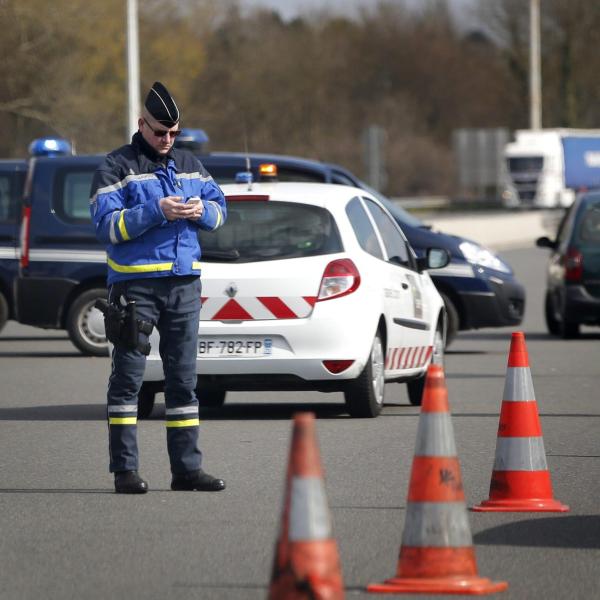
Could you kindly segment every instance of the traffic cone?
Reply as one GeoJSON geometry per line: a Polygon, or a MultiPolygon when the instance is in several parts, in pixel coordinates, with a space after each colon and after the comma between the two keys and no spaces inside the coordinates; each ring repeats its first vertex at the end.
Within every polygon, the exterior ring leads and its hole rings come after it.
{"type": "Polygon", "coordinates": [[[550,474],[547,467],[543,438],[529,365],[528,353],[523,332],[514,332],[512,335],[499,424],[494,466],[491,479],[489,499],[471,509],[475,511],[527,512],[531,511],[548,512],[566,512],[570,509],[553,498],[550,474]]]}
{"type": "Polygon", "coordinates": [[[269,595],[269,600],[309,600],[340,600],[344,598],[344,591],[336,541],[332,536],[332,529],[315,432],[315,418],[313,413],[300,413],[295,416],[286,483],[285,497],[281,529],[276,545],[269,595]]]}
{"type": "Polygon", "coordinates": [[[407,501],[405,524],[399,556],[396,576],[382,583],[368,585],[366,591],[380,593],[422,593],[487,594],[505,590],[509,585],[505,582],[495,582],[478,576],[459,463],[456,452],[443,369],[439,364],[433,364],[428,367],[418,428],[407,501]]]}

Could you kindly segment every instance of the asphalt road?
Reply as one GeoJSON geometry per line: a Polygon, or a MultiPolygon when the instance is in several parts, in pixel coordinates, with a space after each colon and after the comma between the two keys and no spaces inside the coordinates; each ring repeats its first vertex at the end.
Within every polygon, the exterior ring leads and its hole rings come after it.
{"type": "MultiPolygon", "coordinates": [[[[386,389],[388,404],[377,420],[352,420],[345,415],[339,394],[232,394],[224,409],[202,414],[201,435],[206,470],[227,479],[227,491],[217,494],[170,492],[162,403],[153,419],[140,424],[141,472],[150,481],[151,493],[137,498],[112,494],[112,478],[108,475],[104,397],[109,359],[81,357],[63,334],[9,324],[0,335],[0,599],[20,599],[251,599],[266,598],[276,536],[279,527],[292,413],[302,410],[314,410],[335,537],[338,543],[347,598],[373,598],[363,587],[394,576],[400,546],[419,410],[409,405],[403,385],[391,384],[386,389]]],[[[504,599],[597,598],[600,585],[600,436],[600,331],[588,329],[578,341],[562,341],[546,336],[541,310],[546,252],[534,248],[504,252],[528,290],[528,306],[523,322],[555,499],[571,506],[571,513],[469,513],[480,575],[510,583],[504,599]]],[[[511,328],[462,333],[446,355],[446,370],[453,425],[468,506],[488,498],[511,328]]]]}

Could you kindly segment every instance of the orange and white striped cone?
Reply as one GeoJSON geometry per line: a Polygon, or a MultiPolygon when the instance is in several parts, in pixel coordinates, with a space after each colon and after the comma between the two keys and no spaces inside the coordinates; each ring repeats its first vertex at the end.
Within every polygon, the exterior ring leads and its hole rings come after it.
{"type": "Polygon", "coordinates": [[[428,367],[418,428],[407,501],[405,524],[399,556],[396,576],[382,583],[367,585],[367,591],[378,593],[443,593],[480,595],[503,591],[509,586],[506,582],[495,582],[478,576],[459,463],[456,452],[443,369],[439,364],[433,364],[428,367]]]}
{"type": "Polygon", "coordinates": [[[280,533],[277,541],[269,593],[269,600],[341,600],[345,597],[336,541],[332,536],[332,525],[325,490],[322,470],[315,432],[315,418],[313,413],[300,413],[295,416],[286,483],[285,499],[280,533]]]}
{"type": "Polygon", "coordinates": [[[553,498],[550,474],[548,470],[541,428],[530,370],[528,354],[523,332],[514,332],[512,335],[499,424],[494,466],[491,479],[489,499],[472,508],[473,511],[538,512],[566,512],[570,509],[553,498]]]}

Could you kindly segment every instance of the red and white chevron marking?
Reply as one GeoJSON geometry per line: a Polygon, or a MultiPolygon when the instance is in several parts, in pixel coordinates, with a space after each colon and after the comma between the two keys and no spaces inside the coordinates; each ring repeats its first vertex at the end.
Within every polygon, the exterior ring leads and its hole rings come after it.
{"type": "Polygon", "coordinates": [[[433,346],[419,346],[415,347],[407,347],[391,348],[388,353],[386,360],[385,369],[389,370],[393,370],[415,368],[425,366],[428,362],[431,356],[433,350],[433,346]]]}
{"type": "Polygon", "coordinates": [[[216,320],[220,321],[235,320],[261,320],[306,318],[310,315],[317,297],[275,297],[246,297],[242,298],[202,297],[202,307],[199,319],[203,321],[216,320]]]}

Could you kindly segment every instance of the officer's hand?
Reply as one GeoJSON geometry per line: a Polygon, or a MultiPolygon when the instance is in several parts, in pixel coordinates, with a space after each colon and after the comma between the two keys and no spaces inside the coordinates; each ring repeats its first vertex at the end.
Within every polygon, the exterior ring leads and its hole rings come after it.
{"type": "Polygon", "coordinates": [[[168,196],[159,200],[159,204],[163,213],[165,217],[168,221],[173,221],[182,218],[187,218],[182,215],[182,210],[185,206],[182,201],[183,199],[178,196],[168,196]]]}
{"type": "Polygon", "coordinates": [[[204,207],[202,202],[200,198],[196,196],[189,198],[185,204],[186,207],[189,207],[189,211],[185,218],[192,220],[197,220],[202,216],[204,207]]]}

